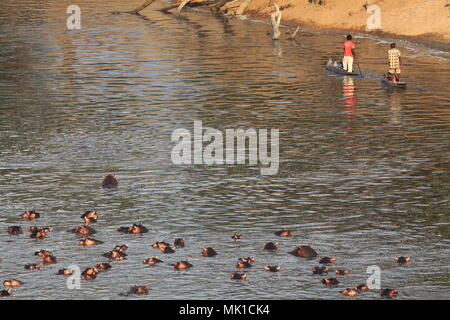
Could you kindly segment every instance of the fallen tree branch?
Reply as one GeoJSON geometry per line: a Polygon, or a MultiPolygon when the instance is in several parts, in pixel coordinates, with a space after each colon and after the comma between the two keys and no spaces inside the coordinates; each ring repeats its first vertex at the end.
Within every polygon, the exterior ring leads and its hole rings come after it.
{"type": "Polygon", "coordinates": [[[236,12],[236,15],[242,15],[245,11],[249,4],[250,4],[251,0],[243,0],[238,9],[236,12]]]}
{"type": "Polygon", "coordinates": [[[138,13],[147,7],[155,1],[157,0],[147,0],[146,2],[141,5],[137,7],[133,10],[130,12],[135,13],[137,14],[138,13]]]}
{"type": "Polygon", "coordinates": [[[300,29],[300,26],[297,27],[297,28],[288,39],[289,40],[295,40],[295,38],[297,34],[300,29]]]}
{"type": "Polygon", "coordinates": [[[215,4],[214,5],[211,9],[217,13],[220,12],[220,8],[224,6],[226,3],[234,1],[235,0],[220,0],[215,4]]]}
{"type": "MultiPolygon", "coordinates": [[[[211,1],[204,1],[193,3],[188,3],[184,5],[191,8],[197,7],[208,6],[213,6],[214,9],[215,7],[217,12],[224,4],[235,0],[213,0],[211,1]]],[[[179,4],[175,4],[157,10],[159,11],[166,12],[168,11],[179,7],[179,4]]]]}
{"type": "MultiPolygon", "coordinates": [[[[212,1],[205,1],[193,3],[188,4],[188,7],[193,7],[206,6],[215,4],[222,0],[214,0],[212,1]]],[[[168,11],[179,7],[179,4],[175,4],[157,10],[159,11],[166,12],[168,11]]]]}
{"type": "Polygon", "coordinates": [[[190,0],[183,0],[180,4],[177,9],[177,13],[180,13],[183,8],[190,0]]]}

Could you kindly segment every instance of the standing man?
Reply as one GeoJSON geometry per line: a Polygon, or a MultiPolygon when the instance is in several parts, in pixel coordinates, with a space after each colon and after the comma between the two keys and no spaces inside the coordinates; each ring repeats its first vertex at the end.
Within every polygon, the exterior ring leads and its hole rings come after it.
{"type": "Polygon", "coordinates": [[[400,81],[400,74],[401,72],[400,67],[402,64],[401,54],[399,50],[397,48],[396,50],[396,45],[395,43],[391,43],[390,47],[392,48],[388,50],[389,68],[389,73],[394,74],[396,78],[397,81],[400,81]]]}
{"type": "Polygon", "coordinates": [[[353,72],[353,59],[356,58],[355,51],[356,46],[355,45],[351,40],[352,40],[352,36],[351,35],[347,35],[346,40],[343,45],[344,54],[343,61],[343,69],[350,73],[353,72]]]}

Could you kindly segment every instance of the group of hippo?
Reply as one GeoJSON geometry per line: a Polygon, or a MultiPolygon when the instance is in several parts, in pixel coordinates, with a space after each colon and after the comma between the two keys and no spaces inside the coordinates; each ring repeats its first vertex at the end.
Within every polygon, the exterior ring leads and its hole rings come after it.
{"type": "MultiPolygon", "coordinates": [[[[336,276],[327,278],[330,266],[335,264],[335,257],[320,257],[311,245],[303,245],[295,248],[288,254],[308,259],[317,259],[320,265],[312,268],[312,274],[322,276],[322,283],[328,287],[336,287],[339,283],[339,276],[345,276],[349,274],[349,269],[334,269],[336,276]]],[[[124,261],[128,255],[124,252],[129,248],[125,245],[116,245],[113,250],[103,254],[110,261],[97,264],[93,267],[86,268],[81,274],[81,280],[94,280],[99,273],[112,269],[112,261],[124,261]]],[[[84,224],[68,231],[87,237],[79,241],[79,245],[89,247],[104,243],[91,237],[97,231],[91,226],[98,221],[98,212],[91,210],[81,215],[84,224]]],[[[57,259],[50,251],[40,250],[34,254],[39,257],[41,264],[28,264],[23,267],[27,270],[39,270],[42,266],[57,263],[57,259]]],[[[185,239],[175,237],[173,245],[165,241],[155,242],[152,247],[159,250],[164,254],[174,253],[177,249],[185,247],[185,239]]],[[[117,231],[129,234],[140,234],[150,232],[141,222],[125,227],[119,227],[117,231]]],[[[14,279],[10,279],[3,282],[4,290],[0,291],[0,297],[9,296],[15,288],[21,286],[24,282],[14,279]]],[[[30,238],[44,239],[48,233],[54,230],[50,227],[39,228],[35,226],[30,226],[29,231],[30,238]]],[[[344,289],[341,294],[347,296],[355,296],[366,291],[372,291],[370,285],[361,284],[351,288],[344,289]]],[[[253,266],[255,259],[251,257],[240,257],[234,266],[239,269],[248,269],[253,266]]],[[[115,175],[108,175],[103,177],[102,187],[108,189],[118,188],[118,182],[115,175]]],[[[123,296],[148,294],[149,286],[133,286],[128,292],[119,294],[123,296]]],[[[169,264],[176,270],[184,270],[194,267],[189,261],[185,260],[169,264]]],[[[40,213],[30,210],[21,215],[23,220],[34,221],[40,218],[40,213]]],[[[395,297],[399,294],[397,289],[383,288],[379,290],[381,297],[395,297]]],[[[200,253],[205,257],[213,257],[218,254],[214,248],[205,246],[200,253]]],[[[247,272],[231,272],[231,280],[247,280],[247,272]]],[[[279,242],[268,242],[264,244],[263,250],[274,251],[279,250],[279,242]]],[[[152,266],[164,262],[156,256],[143,260],[143,263],[152,266]]],[[[6,231],[11,235],[23,234],[21,226],[9,226],[6,231]]],[[[279,237],[289,237],[293,235],[292,231],[283,229],[274,233],[279,237]]],[[[281,266],[277,265],[266,265],[263,269],[269,272],[280,272],[281,266]]],[[[60,269],[57,274],[65,276],[72,276],[75,270],[67,269],[60,269]]],[[[406,264],[410,262],[410,257],[399,257],[395,260],[400,264],[406,264]]],[[[230,237],[236,242],[243,239],[243,235],[236,233],[230,237]]]]}

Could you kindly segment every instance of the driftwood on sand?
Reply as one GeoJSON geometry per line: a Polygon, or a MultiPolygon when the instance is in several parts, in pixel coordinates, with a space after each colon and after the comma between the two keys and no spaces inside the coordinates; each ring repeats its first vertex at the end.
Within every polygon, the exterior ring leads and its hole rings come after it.
{"type": "Polygon", "coordinates": [[[273,40],[278,40],[281,33],[279,30],[279,28],[281,21],[281,10],[280,12],[279,7],[275,2],[274,4],[275,10],[276,11],[271,14],[271,20],[273,28],[273,40]]]}

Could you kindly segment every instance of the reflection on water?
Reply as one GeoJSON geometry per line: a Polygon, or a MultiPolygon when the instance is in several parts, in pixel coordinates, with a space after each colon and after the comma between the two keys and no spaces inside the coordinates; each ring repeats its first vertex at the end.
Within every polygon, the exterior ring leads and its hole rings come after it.
{"type": "Polygon", "coordinates": [[[401,113],[402,109],[401,104],[401,99],[400,95],[402,94],[402,91],[396,90],[390,90],[388,94],[388,104],[390,107],[391,117],[391,121],[392,123],[397,125],[401,124],[401,113]]]}
{"type": "MultiPolygon", "coordinates": [[[[405,79],[409,87],[402,92],[381,87],[378,76],[384,72],[386,48],[370,39],[355,38],[361,51],[364,79],[335,76],[323,70],[327,57],[340,54],[341,39],[331,34],[302,33],[296,41],[271,41],[269,25],[186,10],[181,16],[146,9],[141,16],[108,14],[136,7],[141,1],[77,1],[82,10],[82,30],[65,30],[65,4],[55,1],[7,1],[2,1],[0,43],[0,199],[2,206],[0,241],[2,245],[0,279],[15,277],[25,281],[23,288],[14,292],[13,298],[51,298],[66,299],[117,298],[133,284],[148,284],[154,293],[144,298],[250,298],[273,299],[343,298],[338,291],[367,280],[366,267],[377,264],[382,270],[382,286],[399,288],[401,298],[448,298],[450,169],[450,119],[448,85],[450,70],[448,59],[424,55],[403,48],[405,79]],[[277,176],[259,176],[259,168],[251,166],[175,166],[170,160],[170,135],[175,128],[192,129],[194,119],[222,131],[228,128],[280,129],[280,170],[277,176]],[[129,260],[113,263],[113,269],[92,281],[83,281],[81,290],[67,291],[64,278],[54,275],[58,269],[77,263],[82,268],[104,261],[101,254],[124,242],[129,246],[129,260]],[[352,270],[337,289],[328,289],[308,270],[318,262],[302,260],[285,253],[294,246],[312,243],[321,256],[336,256],[338,267],[352,270]],[[18,219],[19,213],[33,208],[44,213],[37,226],[53,226],[56,230],[41,242],[22,236],[7,236],[6,225],[35,225],[18,219]],[[89,249],[77,245],[77,237],[65,231],[81,223],[80,214],[91,208],[101,212],[95,237],[106,243],[89,249]],[[149,269],[141,260],[159,254],[149,244],[175,237],[186,237],[186,247],[162,258],[166,263],[149,269]],[[244,255],[257,257],[245,283],[228,280],[237,258],[244,255]],[[59,262],[35,272],[23,270],[24,264],[36,262],[33,252],[42,249],[52,250],[59,262]],[[281,239],[279,252],[263,252],[261,242],[275,241],[273,232],[284,227],[295,231],[292,238],[281,239]],[[115,229],[141,220],[151,231],[141,236],[120,234],[115,229]],[[117,173],[121,187],[111,192],[100,189],[102,174],[117,173]],[[189,258],[194,266],[190,271],[175,272],[167,263],[189,258]],[[412,255],[412,263],[404,268],[394,264],[394,256],[412,255]],[[200,253],[203,246],[215,246],[219,254],[214,258],[203,258],[200,253]],[[263,265],[282,265],[278,274],[264,272],[263,265]],[[246,236],[236,243],[229,238],[236,231],[246,236]],[[281,296],[277,288],[285,288],[281,296]]],[[[379,298],[376,293],[357,298],[379,298]]]]}
{"type": "Polygon", "coordinates": [[[348,116],[347,118],[349,121],[353,120],[356,113],[356,109],[355,102],[356,102],[355,89],[354,83],[352,78],[348,76],[344,76],[343,79],[343,89],[344,105],[346,109],[346,112],[348,116]]]}

